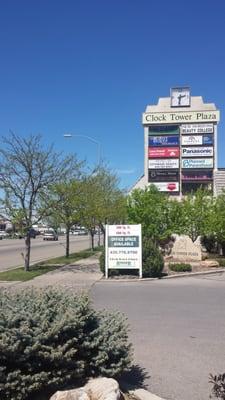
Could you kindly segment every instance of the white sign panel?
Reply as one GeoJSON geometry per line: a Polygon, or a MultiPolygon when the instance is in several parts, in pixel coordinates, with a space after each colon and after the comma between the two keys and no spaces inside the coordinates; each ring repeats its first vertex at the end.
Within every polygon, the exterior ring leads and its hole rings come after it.
{"type": "Polygon", "coordinates": [[[190,134],[213,133],[214,129],[214,127],[212,123],[210,124],[187,124],[181,125],[180,129],[182,134],[190,134]]]}
{"type": "Polygon", "coordinates": [[[203,143],[203,136],[182,136],[181,141],[182,139],[182,145],[202,145],[203,143]]]}
{"type": "Polygon", "coordinates": [[[178,169],[179,167],[179,159],[153,159],[149,160],[149,169],[178,169]]]}
{"type": "Polygon", "coordinates": [[[183,159],[182,162],[182,168],[186,169],[191,168],[195,169],[202,168],[213,168],[213,158],[210,158],[206,159],[183,159]]]}
{"type": "MultiPolygon", "coordinates": [[[[220,119],[220,114],[218,110],[214,111],[188,111],[166,112],[162,113],[160,112],[148,113],[144,113],[143,116],[142,121],[144,125],[163,124],[172,124],[176,123],[178,124],[185,123],[183,124],[194,123],[206,123],[206,124],[214,122],[218,122],[220,119]]],[[[205,132],[209,133],[208,131],[205,132]]],[[[198,132],[201,133],[203,132],[198,132]]]]}
{"type": "Polygon", "coordinates": [[[157,188],[159,191],[166,192],[179,192],[179,182],[154,182],[154,184],[157,188]]]}
{"type": "Polygon", "coordinates": [[[141,224],[137,225],[106,225],[106,258],[105,256],[106,264],[106,278],[108,278],[108,269],[139,269],[139,276],[142,277],[142,245],[141,228],[141,224]]]}
{"type": "Polygon", "coordinates": [[[208,157],[212,157],[213,155],[213,148],[212,146],[210,147],[186,147],[182,148],[182,157],[202,157],[200,156],[208,157]]]}

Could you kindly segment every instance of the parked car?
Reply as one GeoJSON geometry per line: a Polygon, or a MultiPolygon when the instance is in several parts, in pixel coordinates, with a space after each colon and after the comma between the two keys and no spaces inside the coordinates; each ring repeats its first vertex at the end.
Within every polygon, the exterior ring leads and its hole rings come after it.
{"type": "Polygon", "coordinates": [[[45,231],[43,236],[43,240],[47,240],[58,241],[58,236],[55,231],[49,230],[50,231],[45,231]]]}
{"type": "Polygon", "coordinates": [[[9,235],[6,231],[2,230],[0,232],[0,240],[4,238],[10,237],[9,236],[9,235]]]}

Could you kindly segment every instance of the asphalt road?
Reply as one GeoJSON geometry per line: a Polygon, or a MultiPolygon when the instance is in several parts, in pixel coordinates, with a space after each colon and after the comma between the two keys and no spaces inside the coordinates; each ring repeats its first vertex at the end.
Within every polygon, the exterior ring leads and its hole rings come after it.
{"type": "MultiPolygon", "coordinates": [[[[22,254],[25,250],[25,246],[24,239],[4,239],[0,241],[0,271],[1,271],[23,265],[23,258],[22,254]]],[[[31,263],[47,259],[48,258],[61,256],[65,254],[65,236],[59,236],[59,241],[43,241],[43,236],[39,236],[35,239],[31,239],[31,263]]],[[[70,235],[70,251],[73,252],[82,250],[90,247],[90,240],[89,236],[74,236],[70,235]]]]}
{"type": "Polygon", "coordinates": [[[131,328],[130,339],[134,346],[134,362],[143,368],[147,375],[145,383],[150,391],[166,399],[179,400],[208,400],[212,385],[208,383],[208,377],[210,373],[216,374],[225,372],[225,272],[224,274],[201,277],[128,283],[122,282],[108,282],[100,281],[92,288],[92,297],[96,308],[103,308],[123,311],[127,317],[131,328]]]}

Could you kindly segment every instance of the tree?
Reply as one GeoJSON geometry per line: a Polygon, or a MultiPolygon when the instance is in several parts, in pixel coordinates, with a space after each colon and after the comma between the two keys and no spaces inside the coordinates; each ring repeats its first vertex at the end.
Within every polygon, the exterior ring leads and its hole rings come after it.
{"type": "Polygon", "coordinates": [[[144,237],[150,237],[155,244],[159,244],[160,241],[167,240],[171,235],[174,231],[174,223],[171,218],[171,210],[173,210],[172,206],[169,204],[173,202],[167,198],[169,197],[158,191],[158,190],[154,185],[150,185],[150,186],[144,189],[135,189],[128,198],[128,203],[127,207],[128,219],[129,223],[136,224],[142,224],[142,233],[144,237]]]}
{"type": "Polygon", "coordinates": [[[99,226],[105,236],[105,223],[123,223],[126,218],[126,197],[123,192],[119,188],[119,184],[118,177],[114,173],[104,166],[100,166],[96,172],[85,179],[83,183],[84,190],[82,196],[83,196],[81,214],[82,223],[90,232],[92,240],[92,250],[94,247],[94,237],[95,227],[99,226]]]}
{"type": "Polygon", "coordinates": [[[211,233],[215,236],[217,242],[221,245],[223,253],[224,255],[225,253],[225,192],[224,192],[215,199],[214,204],[213,212],[209,221],[211,229],[211,233]]]}
{"type": "Polygon", "coordinates": [[[51,187],[50,196],[51,210],[51,214],[50,219],[53,221],[59,221],[65,225],[66,229],[66,257],[69,257],[70,249],[70,237],[69,233],[73,225],[80,223],[81,216],[82,198],[82,191],[84,188],[81,181],[77,178],[67,182],[61,182],[51,187]]]}
{"type": "Polygon", "coordinates": [[[198,189],[194,194],[190,194],[183,198],[181,204],[181,210],[180,226],[179,233],[186,234],[194,241],[196,240],[198,236],[202,236],[212,233],[212,228],[211,223],[214,206],[214,200],[212,196],[206,191],[202,189],[198,189]]]}
{"type": "Polygon", "coordinates": [[[41,144],[41,135],[31,135],[25,138],[17,135],[11,132],[8,137],[2,137],[2,145],[0,149],[0,188],[3,189],[4,196],[2,203],[6,210],[8,216],[18,223],[22,224],[25,234],[25,243],[26,249],[24,266],[26,271],[29,271],[30,261],[30,252],[31,244],[29,232],[33,224],[36,224],[49,214],[49,204],[45,202],[46,195],[51,185],[69,179],[77,169],[79,164],[75,157],[70,156],[65,158],[60,154],[54,151],[53,146],[45,147],[41,144]]]}

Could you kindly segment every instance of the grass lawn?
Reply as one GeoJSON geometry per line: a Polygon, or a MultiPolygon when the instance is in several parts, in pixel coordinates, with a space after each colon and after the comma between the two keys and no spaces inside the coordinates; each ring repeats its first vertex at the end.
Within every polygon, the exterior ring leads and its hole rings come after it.
{"type": "Polygon", "coordinates": [[[30,266],[30,271],[26,271],[21,267],[8,271],[0,272],[0,281],[27,281],[46,273],[57,269],[63,266],[63,265],[72,263],[81,259],[87,258],[97,253],[102,250],[101,246],[100,248],[96,248],[93,252],[91,249],[86,250],[76,253],[71,254],[68,258],[64,256],[51,259],[30,266]]]}

